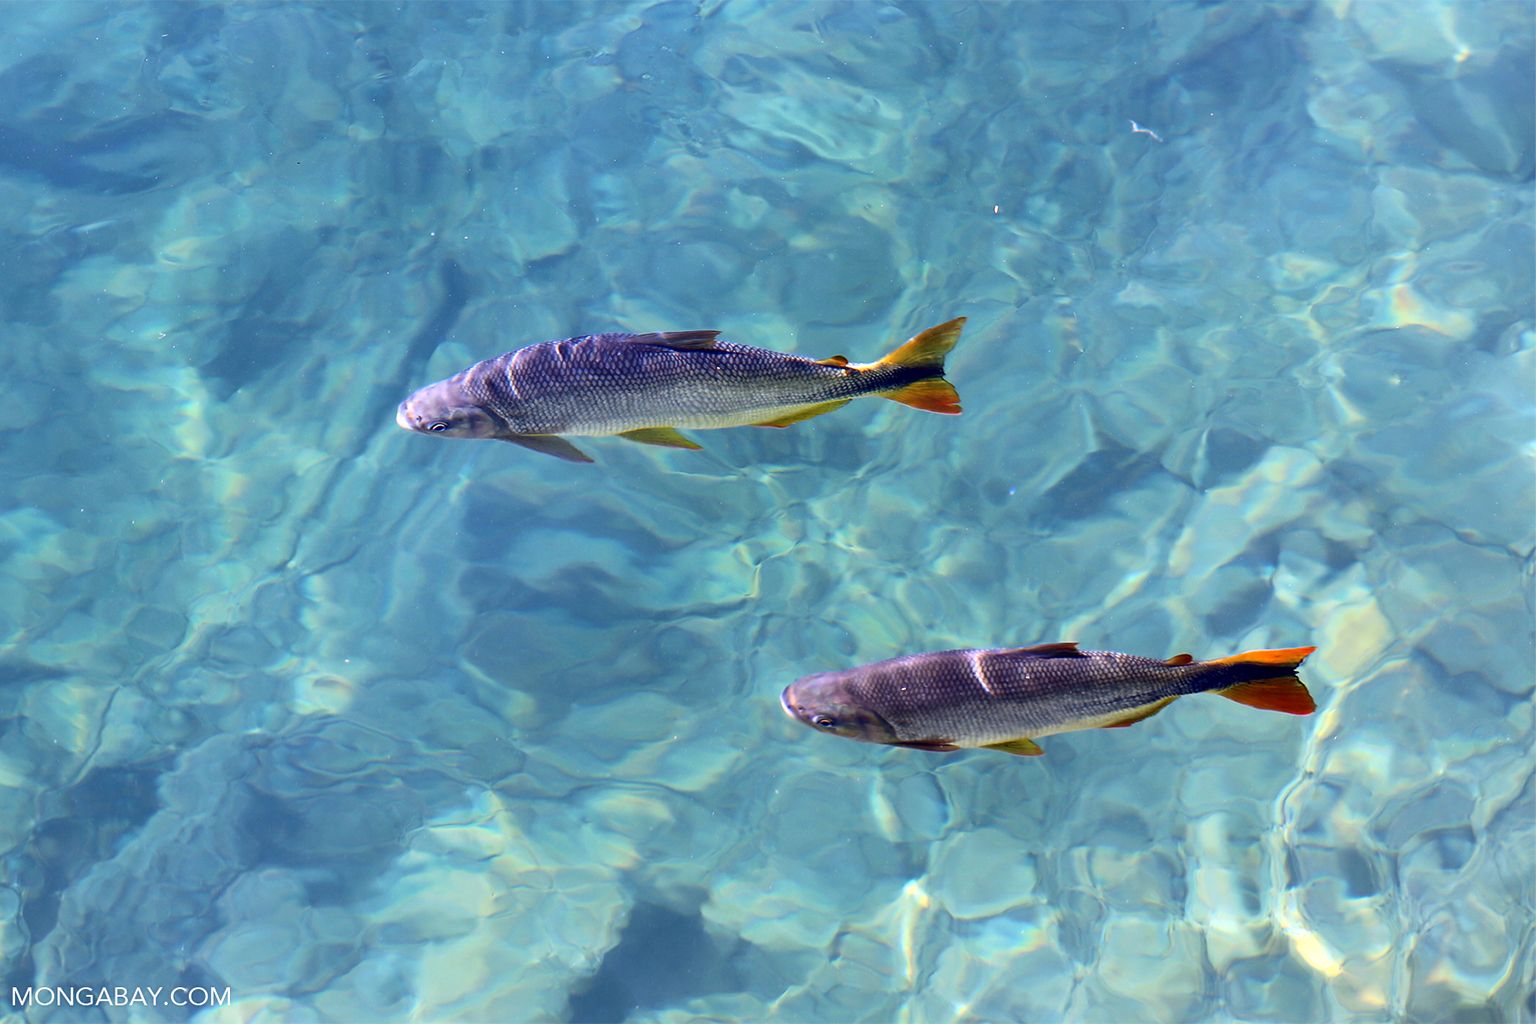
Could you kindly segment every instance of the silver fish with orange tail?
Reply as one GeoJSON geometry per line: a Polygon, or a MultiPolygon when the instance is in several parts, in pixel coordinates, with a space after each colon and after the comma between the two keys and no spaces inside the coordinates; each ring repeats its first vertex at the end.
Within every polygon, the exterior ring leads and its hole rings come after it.
{"type": "Polygon", "coordinates": [[[407,430],[449,437],[500,439],[573,462],[593,461],[563,436],[617,436],[647,444],[698,450],[677,428],[710,429],[748,425],[782,427],[829,412],[860,396],[878,396],[932,412],[959,414],[958,393],[944,377],[944,357],[958,341],[965,317],[925,330],[874,364],[854,364],[841,355],[818,360],[718,340],[718,330],[637,334],[599,334],[532,345],[471,366],[452,377],[419,389],[398,406],[397,423],[407,430]]]}
{"type": "Polygon", "coordinates": [[[783,690],[780,703],[790,716],[820,731],[861,741],[937,751],[984,747],[1024,756],[1044,754],[1034,738],[1083,729],[1124,727],[1150,717],[1181,696],[1210,691],[1250,707],[1299,715],[1310,715],[1317,706],[1295,671],[1315,647],[1252,651],[1217,660],[1197,662],[1184,653],[1164,661],[1109,651],[1082,651],[1069,642],[1008,649],[967,649],[918,654],[802,678],[783,690]]]}

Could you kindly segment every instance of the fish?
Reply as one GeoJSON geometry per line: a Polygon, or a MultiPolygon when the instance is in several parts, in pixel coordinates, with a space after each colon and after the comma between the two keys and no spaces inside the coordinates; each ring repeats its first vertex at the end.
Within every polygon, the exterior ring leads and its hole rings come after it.
{"type": "Polygon", "coordinates": [[[959,394],[944,376],[944,358],[959,340],[966,318],[960,317],[923,331],[874,363],[857,364],[840,355],[820,360],[720,340],[716,329],[639,334],[605,333],[534,344],[473,365],[451,377],[416,390],[398,406],[396,422],[403,429],[437,436],[502,440],[575,463],[594,461],[564,437],[616,436],[644,444],[696,450],[702,447],[683,435],[679,429],[714,429],[747,425],[783,427],[830,412],[861,396],[878,396],[933,413],[960,414],[959,394]]]}
{"type": "Polygon", "coordinates": [[[1151,717],[1182,696],[1210,691],[1249,707],[1307,716],[1317,709],[1313,698],[1295,672],[1315,647],[1250,651],[1210,661],[1195,661],[1188,653],[1161,660],[1110,651],[1079,650],[1076,642],[1058,642],[1018,648],[966,649],[914,654],[843,670],[806,675],[782,690],[781,705],[789,716],[818,731],[861,741],[932,751],[985,748],[1022,756],[1043,755],[1036,738],[1082,729],[1126,727],[1151,717]]]}

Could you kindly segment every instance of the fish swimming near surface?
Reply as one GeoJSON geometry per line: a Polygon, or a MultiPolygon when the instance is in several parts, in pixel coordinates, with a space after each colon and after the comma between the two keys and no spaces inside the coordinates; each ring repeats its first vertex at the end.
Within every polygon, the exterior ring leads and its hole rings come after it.
{"type": "Polygon", "coordinates": [[[861,741],[937,751],[984,747],[1023,756],[1044,754],[1033,739],[1077,729],[1126,727],[1150,717],[1181,696],[1211,691],[1250,707],[1299,715],[1311,714],[1317,706],[1295,671],[1315,647],[1253,651],[1201,663],[1184,653],[1164,661],[1109,651],[1080,651],[1074,642],[1005,649],[972,649],[916,654],[844,670],[807,675],[784,689],[780,699],[786,713],[816,730],[861,741]]]}
{"type": "Polygon", "coordinates": [[[447,379],[419,389],[398,406],[396,421],[404,429],[441,436],[503,440],[574,462],[593,461],[564,436],[616,436],[651,445],[700,449],[678,429],[710,429],[748,425],[783,427],[831,411],[858,397],[877,396],[936,413],[959,414],[958,392],[943,376],[945,355],[956,345],[966,318],[962,317],[926,330],[876,362],[856,365],[841,355],[819,360],[719,340],[715,330],[637,334],[605,333],[531,345],[476,364],[447,379]]]}

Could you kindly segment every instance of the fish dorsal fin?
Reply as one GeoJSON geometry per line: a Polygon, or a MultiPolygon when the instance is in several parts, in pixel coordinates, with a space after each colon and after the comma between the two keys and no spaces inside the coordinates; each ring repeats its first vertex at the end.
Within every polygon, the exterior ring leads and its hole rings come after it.
{"type": "Polygon", "coordinates": [[[551,435],[502,435],[497,438],[512,443],[571,462],[590,463],[594,461],[574,445],[557,436],[551,435]]]}
{"type": "Polygon", "coordinates": [[[1311,715],[1316,709],[1316,704],[1304,684],[1295,676],[1280,677],[1243,682],[1216,692],[1230,700],[1259,709],[1276,711],[1296,715],[1311,715]]]}
{"type": "Polygon", "coordinates": [[[1127,727],[1151,717],[1159,712],[1179,696],[1175,695],[1158,701],[1129,713],[1119,720],[1104,725],[1100,728],[1116,728],[1127,727]]]}
{"type": "Polygon", "coordinates": [[[844,368],[849,365],[849,361],[846,356],[840,355],[835,355],[826,359],[816,361],[818,365],[844,368]]]}
{"type": "Polygon", "coordinates": [[[986,749],[996,750],[1020,756],[1041,756],[1045,753],[1034,741],[1028,738],[1022,738],[994,744],[984,745],[986,749]]]}
{"type": "Polygon", "coordinates": [[[1191,654],[1183,653],[1174,656],[1166,660],[1165,664],[1171,666],[1183,666],[1193,663],[1193,658],[1191,654]]]}
{"type": "Polygon", "coordinates": [[[716,330],[656,332],[651,333],[628,335],[622,339],[627,343],[644,344],[681,350],[696,350],[713,348],[717,335],[722,332],[716,330]]]}
{"type": "Polygon", "coordinates": [[[957,745],[943,740],[937,740],[925,741],[904,741],[891,744],[908,748],[936,752],[950,752],[960,749],[957,745]]]}
{"type": "Polygon", "coordinates": [[[1078,650],[1077,642],[1057,642],[1004,650],[1000,653],[1017,656],[1036,658],[1079,658],[1088,656],[1078,650]]]}
{"type": "Polygon", "coordinates": [[[769,420],[756,423],[751,425],[771,427],[786,427],[793,424],[837,409],[848,403],[852,399],[841,399],[828,402],[805,406],[791,413],[769,420]]]}
{"type": "Polygon", "coordinates": [[[621,432],[618,436],[643,444],[695,450],[702,450],[702,446],[695,443],[672,427],[671,426],[644,428],[621,432]]]}

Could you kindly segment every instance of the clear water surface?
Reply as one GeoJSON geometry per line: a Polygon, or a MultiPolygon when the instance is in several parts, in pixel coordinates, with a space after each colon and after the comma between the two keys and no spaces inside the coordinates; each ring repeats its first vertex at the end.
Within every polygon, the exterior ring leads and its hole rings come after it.
{"type": "Polygon", "coordinates": [[[34,3],[6,5],[0,35],[0,941],[6,988],[228,988],[224,1007],[4,1005],[17,1021],[1477,1021],[1532,1020],[1533,9],[1528,3],[706,3],[34,3]],[[871,360],[919,329],[962,314],[971,321],[949,367],[967,411],[950,419],[872,399],[789,429],[700,433],[704,453],[594,440],[595,466],[572,466],[509,445],[408,436],[391,419],[408,390],[510,347],[592,331],[717,328],[741,343],[871,360]],[[1322,707],[1304,721],[1195,697],[1134,728],[1051,737],[1042,758],[911,752],[817,737],[781,714],[776,694],[797,675],[916,650],[1063,640],[1153,656],[1317,644],[1304,673],[1322,707]]]}

